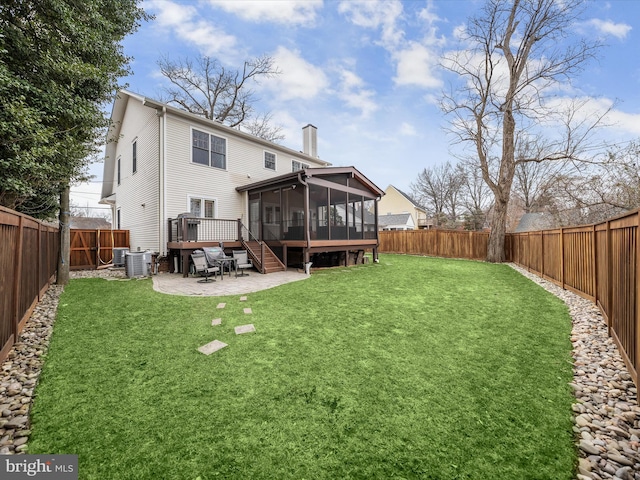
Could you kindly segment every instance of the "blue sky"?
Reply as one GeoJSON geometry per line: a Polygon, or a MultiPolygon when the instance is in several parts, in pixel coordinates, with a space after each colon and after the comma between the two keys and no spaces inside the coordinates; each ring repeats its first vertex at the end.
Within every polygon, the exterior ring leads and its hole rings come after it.
{"type": "MultiPolygon", "coordinates": [[[[318,127],[318,152],[320,157],[336,166],[353,165],[384,190],[390,183],[406,192],[422,169],[451,159],[452,140],[446,133],[447,119],[436,105],[441,92],[449,86],[452,77],[439,67],[440,55],[456,47],[456,34],[469,16],[479,11],[484,2],[479,0],[384,0],[301,0],[297,1],[211,0],[191,1],[147,0],[141,5],[156,17],[124,41],[124,52],[133,58],[131,65],[132,74],[123,80],[131,91],[153,98],[160,98],[164,82],[156,62],[163,56],[173,59],[206,55],[216,58],[228,67],[240,67],[244,60],[265,54],[273,57],[282,73],[255,86],[258,112],[272,112],[274,123],[281,125],[286,136],[282,144],[296,150],[302,149],[302,127],[309,123],[318,127]]],[[[640,138],[640,0],[597,0],[590,3],[582,22],[571,27],[576,33],[603,40],[605,44],[599,54],[567,88],[567,94],[589,99],[595,109],[612,107],[604,134],[613,141],[622,142],[640,138]]],[[[95,181],[72,188],[72,203],[81,207],[98,205],[100,184],[95,181]]],[[[98,181],[102,179],[102,163],[97,163],[90,169],[98,181]]]]}

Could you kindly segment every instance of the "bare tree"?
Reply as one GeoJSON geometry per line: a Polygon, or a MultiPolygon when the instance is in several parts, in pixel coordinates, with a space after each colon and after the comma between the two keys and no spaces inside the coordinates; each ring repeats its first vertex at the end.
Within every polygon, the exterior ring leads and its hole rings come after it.
{"type": "Polygon", "coordinates": [[[518,161],[524,159],[534,159],[539,153],[538,149],[532,144],[528,142],[516,142],[516,157],[513,187],[513,194],[520,200],[525,213],[539,212],[550,202],[549,197],[558,177],[567,174],[573,170],[572,164],[561,161],[554,162],[518,161]]]}
{"type": "Polygon", "coordinates": [[[610,151],[606,162],[596,165],[587,165],[562,175],[557,175],[551,187],[548,201],[545,209],[553,214],[557,223],[561,225],[574,225],[580,223],[593,223],[632,209],[640,208],[640,143],[632,142],[623,147],[618,147],[610,151]]]}
{"type": "Polygon", "coordinates": [[[609,205],[625,210],[640,208],[640,141],[635,141],[622,148],[619,148],[615,151],[610,152],[609,157],[609,161],[605,165],[607,182],[601,182],[600,185],[607,184],[610,186],[609,196],[603,196],[609,205]]]}
{"type": "Polygon", "coordinates": [[[457,226],[460,215],[461,215],[464,202],[464,198],[465,172],[457,166],[453,167],[447,161],[448,174],[445,178],[446,193],[445,198],[445,210],[447,214],[450,226],[454,227],[457,226]]]}
{"type": "Polygon", "coordinates": [[[465,208],[465,228],[469,230],[479,230],[485,227],[487,213],[491,206],[491,192],[482,177],[482,172],[480,168],[477,164],[468,161],[458,164],[457,168],[461,171],[461,175],[463,184],[463,204],[465,208]]]}
{"type": "Polygon", "coordinates": [[[599,44],[581,39],[573,43],[566,43],[570,27],[583,11],[585,0],[487,0],[481,14],[470,19],[463,35],[464,48],[444,56],[443,66],[458,76],[459,85],[443,96],[441,109],[452,117],[450,130],[458,142],[472,147],[472,154],[481,169],[483,178],[493,193],[494,200],[487,260],[495,262],[503,261],[507,213],[517,163],[567,160],[580,161],[592,131],[602,121],[602,116],[585,114],[578,101],[563,109],[551,96],[561,81],[568,81],[596,52],[599,44]],[[536,139],[537,151],[534,158],[516,158],[516,138],[536,139]],[[561,129],[555,124],[562,115],[561,129]]]}
{"type": "Polygon", "coordinates": [[[461,204],[462,180],[460,171],[453,167],[450,161],[440,165],[423,169],[416,180],[410,186],[413,197],[433,215],[436,226],[451,226],[455,225],[461,204]]]}
{"type": "Polygon", "coordinates": [[[606,197],[608,193],[603,195],[602,183],[605,179],[598,174],[589,175],[585,172],[573,175],[557,175],[544,210],[552,215],[556,226],[568,226],[599,222],[623,212],[624,210],[607,202],[606,197]]]}
{"type": "Polygon", "coordinates": [[[221,122],[229,126],[241,129],[245,127],[252,133],[271,141],[278,141],[284,138],[279,127],[269,125],[270,114],[254,117],[254,106],[257,100],[250,83],[257,83],[262,78],[270,78],[281,73],[271,57],[264,55],[245,62],[241,70],[228,69],[216,59],[206,56],[199,57],[195,62],[189,58],[174,60],[165,57],[158,61],[162,75],[168,79],[172,86],[164,88],[167,103],[174,103],[188,112],[221,122]]]}
{"type": "Polygon", "coordinates": [[[244,125],[244,129],[249,133],[255,136],[268,140],[272,142],[279,143],[284,140],[285,137],[280,126],[275,126],[272,122],[272,116],[269,112],[252,118],[244,125]]]}

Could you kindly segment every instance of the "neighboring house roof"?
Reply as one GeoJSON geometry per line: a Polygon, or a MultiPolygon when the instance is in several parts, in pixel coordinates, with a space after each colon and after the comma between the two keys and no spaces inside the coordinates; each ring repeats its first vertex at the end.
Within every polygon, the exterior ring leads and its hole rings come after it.
{"type": "Polygon", "coordinates": [[[408,200],[414,207],[415,208],[420,210],[426,213],[426,211],[423,207],[419,206],[413,198],[409,195],[396,187],[390,184],[388,188],[393,188],[400,194],[408,200]]]}
{"type": "Polygon", "coordinates": [[[413,225],[412,219],[410,213],[406,213],[402,214],[395,214],[379,215],[378,222],[379,228],[382,227],[394,225],[413,225]]]}
{"type": "Polygon", "coordinates": [[[518,233],[532,231],[536,231],[554,228],[556,225],[553,217],[547,213],[542,212],[538,213],[525,213],[521,218],[514,232],[514,233],[518,233]]]}
{"type": "Polygon", "coordinates": [[[107,134],[107,144],[105,148],[105,162],[104,171],[107,175],[103,178],[101,203],[112,203],[114,199],[113,194],[113,180],[107,180],[114,178],[113,174],[115,170],[117,141],[121,133],[122,122],[127,108],[127,104],[130,99],[135,99],[145,106],[155,109],[159,112],[166,112],[188,120],[193,123],[204,125],[211,129],[216,129],[227,135],[234,136],[247,140],[253,143],[262,145],[267,148],[278,151],[286,155],[291,153],[297,157],[308,157],[310,161],[328,166],[332,164],[331,163],[290,148],[280,145],[230,127],[219,122],[207,119],[203,117],[126,90],[120,90],[113,105],[111,116],[112,121],[107,134]]]}
{"type": "Polygon", "coordinates": [[[70,228],[73,229],[98,230],[111,229],[111,223],[104,218],[100,217],[82,217],[72,216],[70,219],[70,228]]]}

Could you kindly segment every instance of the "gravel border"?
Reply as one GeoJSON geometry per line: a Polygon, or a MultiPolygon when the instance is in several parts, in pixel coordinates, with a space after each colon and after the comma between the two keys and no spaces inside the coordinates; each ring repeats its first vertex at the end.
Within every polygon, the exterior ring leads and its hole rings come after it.
{"type": "MultiPolygon", "coordinates": [[[[571,340],[573,344],[574,379],[571,385],[577,400],[573,405],[576,446],[580,455],[577,476],[578,480],[603,479],[640,480],[640,411],[637,400],[637,390],[612,339],[608,336],[603,317],[593,303],[532,274],[511,263],[511,267],[561,299],[568,305],[573,324],[571,340]]],[[[59,297],[64,288],[52,284],[35,309],[0,370],[0,454],[16,454],[27,453],[30,432],[29,413],[33,394],[47,349],[57,310],[59,297]]],[[[100,277],[110,279],[126,278],[123,269],[71,272],[71,278],[100,277]]]]}

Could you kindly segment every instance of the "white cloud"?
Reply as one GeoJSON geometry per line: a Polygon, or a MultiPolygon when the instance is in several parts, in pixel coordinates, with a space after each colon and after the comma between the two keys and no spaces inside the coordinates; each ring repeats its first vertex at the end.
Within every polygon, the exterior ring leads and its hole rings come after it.
{"type": "Polygon", "coordinates": [[[315,22],[318,10],[322,8],[324,0],[248,0],[240,1],[218,0],[208,0],[209,4],[234,14],[245,20],[257,22],[272,22],[284,24],[303,25],[309,25],[315,22]]]}
{"type": "Polygon", "coordinates": [[[275,64],[283,73],[263,82],[266,88],[274,92],[280,100],[289,100],[298,98],[305,99],[310,99],[316,96],[323,90],[327,88],[329,83],[327,78],[322,69],[309,63],[302,57],[298,51],[293,51],[281,46],[277,50],[272,56],[275,60],[275,64]]]}
{"type": "Polygon", "coordinates": [[[313,123],[313,119],[309,118],[306,118],[299,120],[292,115],[288,109],[284,108],[272,112],[273,125],[277,125],[281,128],[281,132],[285,137],[283,144],[284,145],[295,150],[302,151],[302,127],[310,122],[313,123]]]}
{"type": "Polygon", "coordinates": [[[402,122],[400,126],[399,133],[400,135],[405,136],[416,136],[419,134],[418,133],[414,126],[406,122],[402,122]]]}
{"type": "Polygon", "coordinates": [[[464,40],[466,38],[467,32],[467,26],[464,24],[462,24],[457,26],[453,29],[452,36],[455,40],[460,41],[464,40]]]}
{"type": "Polygon", "coordinates": [[[397,62],[397,73],[394,79],[395,83],[399,85],[414,85],[426,88],[438,88],[442,86],[442,81],[439,77],[437,68],[439,64],[439,57],[437,53],[427,46],[416,42],[409,42],[409,47],[397,52],[393,55],[397,62]]]}
{"type": "Polygon", "coordinates": [[[622,23],[615,23],[611,21],[607,20],[596,19],[592,19],[586,24],[593,27],[603,35],[608,35],[613,36],[621,40],[625,38],[632,28],[630,25],[622,23]]]}
{"type": "Polygon", "coordinates": [[[640,113],[629,113],[616,108],[616,104],[612,99],[604,97],[594,97],[584,96],[582,97],[557,97],[549,100],[546,106],[557,113],[557,115],[541,119],[540,124],[546,126],[550,135],[552,130],[561,135],[565,132],[563,123],[566,119],[566,112],[572,112],[571,119],[575,135],[583,132],[599,118],[603,117],[598,127],[593,132],[593,138],[605,140],[611,143],[628,140],[630,136],[637,137],[640,133],[640,113]]]}
{"type": "Polygon", "coordinates": [[[373,29],[381,28],[382,32],[382,37],[381,44],[386,48],[390,48],[400,43],[405,33],[397,28],[397,21],[401,17],[403,10],[402,3],[398,0],[394,0],[382,2],[367,0],[347,0],[341,2],[338,7],[338,12],[348,17],[352,23],[358,26],[373,29]]]}
{"type": "Polygon", "coordinates": [[[237,42],[235,37],[226,33],[211,23],[199,18],[197,9],[192,6],[179,4],[166,0],[149,0],[144,3],[146,9],[155,14],[156,18],[155,23],[161,27],[170,29],[181,39],[194,44],[206,55],[224,54],[236,47],[237,42]]]}
{"type": "Polygon", "coordinates": [[[434,5],[432,0],[429,0],[426,7],[419,12],[418,19],[424,22],[424,26],[427,32],[423,43],[429,45],[443,44],[446,42],[446,38],[442,35],[439,39],[437,35],[438,30],[436,26],[438,22],[442,22],[442,20],[434,11],[434,5]]]}
{"type": "Polygon", "coordinates": [[[341,82],[338,91],[339,97],[344,101],[347,106],[360,110],[364,118],[367,117],[379,108],[373,99],[375,93],[373,90],[365,88],[363,80],[356,74],[343,68],[339,73],[341,82]]]}
{"type": "Polygon", "coordinates": [[[396,75],[393,79],[397,85],[411,85],[426,88],[438,88],[443,84],[438,75],[439,56],[435,48],[445,42],[444,38],[438,38],[435,24],[442,20],[434,11],[433,4],[430,0],[417,14],[417,20],[421,21],[426,32],[421,41],[405,41],[405,31],[399,25],[404,16],[402,3],[396,0],[385,2],[362,0],[348,0],[340,3],[338,11],[343,14],[355,25],[366,28],[381,30],[381,40],[377,43],[387,50],[396,64],[396,75]]]}

